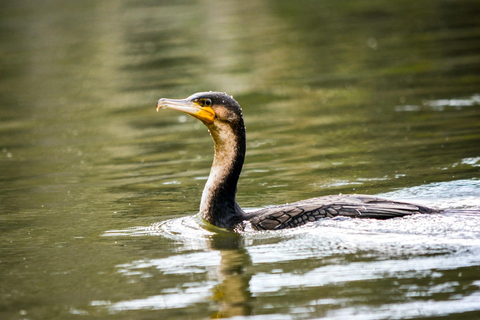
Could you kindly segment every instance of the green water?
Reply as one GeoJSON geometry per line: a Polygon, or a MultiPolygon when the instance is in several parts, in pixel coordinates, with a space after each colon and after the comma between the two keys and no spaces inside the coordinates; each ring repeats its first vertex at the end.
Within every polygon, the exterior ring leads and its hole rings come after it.
{"type": "Polygon", "coordinates": [[[293,231],[240,235],[203,230],[195,216],[212,159],[213,145],[205,127],[196,120],[170,110],[154,111],[160,97],[182,98],[198,91],[227,91],[242,105],[247,129],[247,156],[236,199],[246,208],[285,203],[316,196],[343,193],[384,194],[445,209],[480,209],[480,3],[476,1],[208,1],[6,1],[0,4],[0,319],[202,319],[239,316],[246,319],[476,319],[480,318],[480,216],[471,213],[408,218],[388,221],[327,220],[293,231]]]}

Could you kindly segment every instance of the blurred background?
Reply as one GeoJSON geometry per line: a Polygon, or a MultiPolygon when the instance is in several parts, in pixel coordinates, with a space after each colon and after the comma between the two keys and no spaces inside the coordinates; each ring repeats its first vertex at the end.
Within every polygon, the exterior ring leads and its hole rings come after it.
{"type": "MultiPolygon", "coordinates": [[[[398,198],[413,198],[440,208],[479,208],[480,188],[480,2],[472,0],[382,1],[234,1],[203,0],[159,1],[147,0],[77,1],[55,0],[48,1],[2,0],[0,10],[0,319],[18,319],[115,318],[135,319],[173,318],[177,319],[259,315],[273,319],[337,317],[347,314],[366,314],[364,319],[403,318],[394,310],[409,310],[414,302],[459,300],[480,299],[479,261],[473,258],[463,265],[453,265],[433,290],[436,267],[426,267],[426,274],[409,276],[394,274],[389,281],[378,278],[359,284],[356,279],[344,279],[341,288],[325,289],[323,281],[310,290],[294,287],[267,289],[267,282],[254,282],[256,274],[272,274],[299,275],[308,287],[309,271],[342,261],[348,273],[370,260],[392,258],[369,247],[348,252],[333,250],[321,254],[289,256],[283,250],[285,238],[278,236],[251,239],[207,234],[184,227],[166,233],[194,234],[194,244],[165,236],[165,222],[196,214],[213,155],[213,145],[205,127],[196,120],[170,110],[154,111],[158,98],[183,98],[197,91],[226,91],[242,105],[247,128],[247,157],[238,190],[238,203],[248,208],[285,203],[316,196],[341,193],[392,194],[398,198]],[[111,232],[140,226],[154,233],[111,232]],[[271,261],[254,261],[259,253],[272,252],[271,261]],[[397,282],[397,291],[376,292],[373,287],[393,288],[397,282]],[[465,283],[454,277],[471,274],[465,283]],[[228,295],[242,302],[225,301],[228,295]],[[137,261],[150,261],[141,268],[137,261]],[[193,257],[190,268],[185,260],[193,257]]],[[[446,310],[435,306],[426,316],[478,318],[478,309],[463,300],[446,310]]],[[[469,224],[470,242],[479,244],[479,231],[469,224]]],[[[306,234],[287,235],[298,248],[306,234]]],[[[400,252],[406,262],[416,252],[400,252]]],[[[442,256],[459,250],[448,247],[442,256]]],[[[419,255],[439,253],[428,249],[419,255]]],[[[307,236],[318,242],[318,234],[307,236]]],[[[308,250],[318,253],[319,245],[308,250]]]]}

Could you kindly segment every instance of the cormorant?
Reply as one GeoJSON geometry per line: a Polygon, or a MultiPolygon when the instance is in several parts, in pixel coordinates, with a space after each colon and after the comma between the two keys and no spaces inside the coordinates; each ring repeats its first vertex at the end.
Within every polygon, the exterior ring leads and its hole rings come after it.
{"type": "Polygon", "coordinates": [[[202,218],[209,223],[218,227],[236,231],[249,230],[273,230],[300,226],[308,222],[328,217],[345,216],[349,217],[385,219],[423,213],[433,213],[437,211],[423,206],[407,203],[394,201],[367,195],[339,195],[318,197],[289,204],[269,207],[251,212],[244,212],[236,200],[237,184],[243,166],[246,149],[245,127],[241,107],[232,96],[219,92],[201,92],[196,93],[185,99],[178,100],[161,98],[157,104],[157,111],[161,108],[168,108],[183,112],[199,120],[206,125],[213,139],[215,151],[212,167],[202,195],[199,212],[202,218]]]}

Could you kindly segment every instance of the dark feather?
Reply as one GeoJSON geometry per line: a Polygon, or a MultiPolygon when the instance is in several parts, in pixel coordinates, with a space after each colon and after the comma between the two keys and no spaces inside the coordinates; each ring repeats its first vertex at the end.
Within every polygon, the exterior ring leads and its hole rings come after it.
{"type": "Polygon", "coordinates": [[[394,201],[367,195],[341,195],[337,196],[329,196],[314,198],[289,204],[265,208],[257,211],[247,213],[245,218],[252,224],[253,228],[260,230],[267,230],[289,228],[298,226],[306,223],[324,218],[331,218],[339,216],[343,216],[355,218],[364,218],[387,219],[397,217],[401,217],[414,214],[433,213],[433,209],[413,204],[394,201]]]}

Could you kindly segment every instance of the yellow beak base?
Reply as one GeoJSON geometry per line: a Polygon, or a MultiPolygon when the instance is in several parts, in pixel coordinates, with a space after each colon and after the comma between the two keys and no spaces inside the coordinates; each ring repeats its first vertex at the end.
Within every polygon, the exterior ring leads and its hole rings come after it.
{"type": "Polygon", "coordinates": [[[175,99],[167,99],[163,98],[158,101],[156,109],[158,110],[163,108],[167,108],[183,112],[190,115],[195,118],[200,120],[205,123],[212,123],[215,117],[215,113],[213,109],[209,107],[202,106],[193,101],[182,99],[177,100],[175,99]]]}

